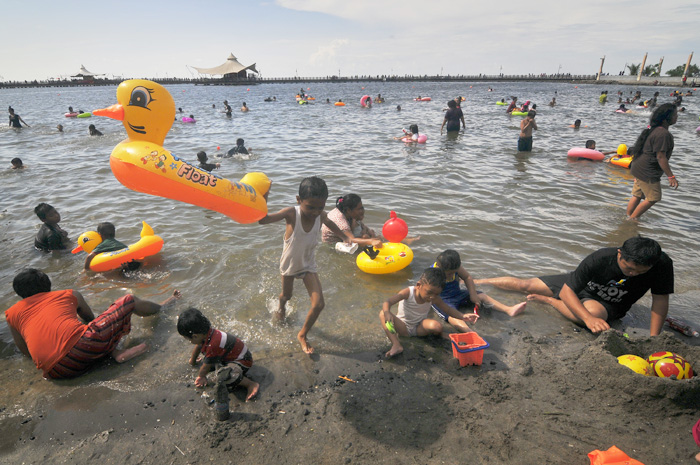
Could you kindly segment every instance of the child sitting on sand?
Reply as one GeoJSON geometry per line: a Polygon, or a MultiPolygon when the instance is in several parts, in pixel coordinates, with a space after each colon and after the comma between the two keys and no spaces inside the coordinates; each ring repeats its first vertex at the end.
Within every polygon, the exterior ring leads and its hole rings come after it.
{"type": "Polygon", "coordinates": [[[201,367],[195,380],[195,386],[202,388],[207,385],[207,374],[216,369],[216,388],[215,407],[218,420],[223,421],[229,418],[229,392],[239,385],[247,389],[246,402],[253,398],[258,392],[260,385],[245,376],[253,364],[253,358],[250,351],[242,340],[229,333],[223,332],[212,327],[209,320],[198,310],[194,308],[190,308],[179,315],[177,323],[178,333],[196,345],[189,359],[190,365],[196,366],[200,352],[204,356],[201,367]]]}
{"type": "Polygon", "coordinates": [[[464,315],[441,300],[440,295],[445,285],[445,272],[439,268],[426,268],[415,286],[411,286],[402,290],[384,302],[382,310],[379,315],[383,330],[392,344],[390,350],[386,352],[385,357],[392,357],[402,352],[403,348],[399,340],[399,336],[405,337],[414,336],[422,337],[430,335],[441,335],[444,339],[449,337],[444,330],[441,322],[427,318],[431,308],[431,304],[450,317],[448,322],[461,332],[471,332],[466,322],[473,323],[480,317],[474,313],[464,315]],[[398,310],[396,316],[390,312],[390,308],[398,302],[398,310]]]}
{"type": "MultiPolygon", "coordinates": [[[[446,304],[455,309],[462,307],[472,308],[482,307],[491,308],[505,313],[512,317],[521,314],[525,309],[527,302],[522,302],[513,306],[507,306],[483,293],[477,290],[470,274],[461,264],[461,258],[457,251],[449,249],[439,254],[433,267],[442,269],[446,276],[446,283],[440,295],[441,300],[446,304]],[[460,280],[465,283],[466,289],[460,288],[460,280]]],[[[441,311],[437,306],[433,305],[433,310],[444,320],[454,325],[449,316],[441,311]]]]}
{"type": "Polygon", "coordinates": [[[202,151],[197,153],[197,157],[200,163],[199,168],[209,172],[215,169],[221,168],[219,163],[207,163],[208,158],[206,152],[202,151]]]}
{"type": "Polygon", "coordinates": [[[287,301],[291,298],[295,279],[302,279],[310,297],[311,305],[302,328],[297,336],[303,351],[309,355],[314,351],[307,339],[308,333],[324,307],[323,293],[316,266],[315,253],[321,234],[321,222],[335,234],[351,242],[352,237],[341,231],[335,223],[328,218],[324,210],[328,194],[328,189],[324,179],[314,176],[302,180],[297,198],[297,206],[285,208],[276,213],[269,214],[260,220],[258,224],[268,224],[285,219],[286,227],[284,237],[284,246],[280,263],[280,270],[282,277],[282,292],[279,297],[279,306],[275,317],[279,321],[284,321],[287,301]]]}
{"type": "Polygon", "coordinates": [[[34,245],[40,251],[62,250],[66,249],[69,241],[67,232],[57,225],[61,220],[61,216],[54,207],[46,203],[41,203],[35,207],[34,212],[43,223],[41,227],[36,235],[34,245]]]}

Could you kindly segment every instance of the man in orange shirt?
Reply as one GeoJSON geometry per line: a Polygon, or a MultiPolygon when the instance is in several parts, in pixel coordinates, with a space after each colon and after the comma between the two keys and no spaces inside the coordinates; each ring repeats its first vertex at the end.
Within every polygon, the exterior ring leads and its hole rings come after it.
{"type": "Polygon", "coordinates": [[[148,316],[157,313],[163,306],[170,305],[181,296],[178,290],[161,304],[139,299],[133,295],[127,294],[112,304],[107,311],[95,317],[90,307],[79,292],[72,290],[51,291],[51,282],[48,276],[39,270],[29,268],[18,273],[13,281],[14,291],[24,299],[7,309],[5,315],[16,345],[22,353],[32,358],[38,369],[42,370],[45,378],[59,379],[72,378],[84,373],[101,359],[111,354],[117,362],[121,363],[145,352],[148,346],[144,343],[122,350],[115,349],[119,340],[131,330],[131,313],[141,316],[148,316]]]}

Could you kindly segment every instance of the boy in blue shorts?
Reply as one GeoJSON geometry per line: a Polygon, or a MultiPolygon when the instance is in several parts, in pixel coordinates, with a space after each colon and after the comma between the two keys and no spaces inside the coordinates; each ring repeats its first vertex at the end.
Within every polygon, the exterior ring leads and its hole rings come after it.
{"type": "Polygon", "coordinates": [[[238,385],[247,389],[246,402],[253,398],[258,392],[260,385],[245,376],[253,363],[252,355],[245,342],[233,335],[213,328],[208,320],[198,309],[190,308],[178,316],[177,327],[178,333],[195,345],[189,361],[190,365],[195,366],[198,362],[198,358],[200,354],[204,355],[201,368],[195,381],[195,385],[202,388],[207,385],[207,374],[216,369],[216,393],[215,404],[217,419],[223,421],[230,417],[228,394],[238,385]]]}
{"type": "Polygon", "coordinates": [[[403,348],[399,341],[399,337],[439,335],[445,338],[449,337],[440,321],[429,319],[428,315],[432,305],[437,307],[448,316],[447,321],[461,332],[471,332],[467,322],[474,323],[480,317],[476,314],[462,314],[441,300],[440,295],[445,284],[445,273],[440,268],[426,268],[415,286],[411,286],[402,290],[384,302],[382,310],[379,315],[383,330],[393,345],[384,355],[388,358],[403,352],[403,348]],[[398,303],[398,310],[396,316],[390,312],[390,308],[398,303]]]}
{"type": "Polygon", "coordinates": [[[307,340],[307,335],[325,305],[320,281],[318,277],[315,259],[315,250],[321,237],[321,223],[325,224],[337,236],[346,238],[347,242],[351,242],[353,238],[340,230],[336,224],[328,218],[324,209],[328,194],[328,189],[324,179],[314,176],[302,180],[297,198],[297,206],[285,208],[276,213],[269,214],[260,220],[258,224],[268,224],[282,220],[286,222],[283,251],[280,263],[280,270],[282,277],[282,292],[279,297],[279,307],[275,317],[279,321],[284,321],[287,301],[291,298],[295,279],[302,279],[311,299],[311,306],[302,328],[297,336],[303,351],[308,354],[312,354],[314,350],[307,340]]]}
{"type": "MultiPolygon", "coordinates": [[[[513,306],[507,306],[476,289],[473,279],[466,269],[462,267],[459,253],[454,250],[448,249],[439,255],[433,267],[442,269],[446,276],[446,282],[440,296],[444,303],[455,309],[462,307],[473,308],[477,311],[478,307],[492,308],[505,313],[512,317],[521,314],[525,309],[527,302],[522,302],[513,306]],[[460,287],[460,280],[464,282],[466,289],[460,287]]],[[[437,306],[433,305],[433,310],[443,319],[449,322],[449,316],[440,310],[437,306]]]]}

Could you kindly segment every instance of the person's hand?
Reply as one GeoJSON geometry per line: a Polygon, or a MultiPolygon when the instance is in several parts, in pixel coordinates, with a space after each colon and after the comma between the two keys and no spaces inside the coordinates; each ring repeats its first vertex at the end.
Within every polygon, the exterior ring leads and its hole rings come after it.
{"type": "Polygon", "coordinates": [[[669,176],[669,184],[673,189],[677,189],[679,186],[679,184],[675,176],[671,176],[670,178],[669,176]]]}
{"type": "Polygon", "coordinates": [[[199,358],[192,358],[189,360],[189,364],[192,366],[195,366],[199,364],[199,362],[203,359],[199,358]]]}
{"type": "Polygon", "coordinates": [[[585,323],[588,328],[591,332],[595,334],[610,329],[609,324],[605,320],[598,318],[592,318],[585,322],[585,323]]]}
{"type": "Polygon", "coordinates": [[[464,314],[463,316],[463,320],[468,323],[474,323],[479,319],[479,315],[478,315],[474,313],[469,313],[471,314],[464,314]]]}
{"type": "Polygon", "coordinates": [[[201,388],[205,387],[207,385],[207,381],[206,377],[198,376],[195,381],[195,386],[201,388]]]}
{"type": "Polygon", "coordinates": [[[378,249],[382,248],[383,246],[383,244],[381,240],[377,238],[373,238],[370,240],[370,244],[374,247],[378,249]]]}

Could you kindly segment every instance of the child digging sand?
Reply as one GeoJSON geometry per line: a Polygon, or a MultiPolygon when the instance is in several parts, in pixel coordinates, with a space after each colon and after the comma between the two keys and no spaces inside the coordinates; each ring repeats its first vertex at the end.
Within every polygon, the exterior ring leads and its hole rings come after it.
{"type": "Polygon", "coordinates": [[[405,337],[412,336],[422,337],[430,335],[440,335],[444,338],[449,338],[440,321],[427,318],[431,308],[431,304],[450,317],[448,322],[461,332],[468,332],[472,331],[465,322],[474,323],[480,317],[473,313],[464,315],[442,301],[440,295],[445,285],[445,272],[438,268],[426,268],[416,285],[405,288],[384,302],[382,310],[379,315],[383,330],[393,345],[384,355],[388,358],[403,352],[403,348],[399,340],[399,336],[405,337]],[[398,310],[396,316],[390,312],[390,308],[398,302],[398,310]]]}
{"type": "Polygon", "coordinates": [[[282,220],[286,222],[283,253],[280,262],[280,270],[282,277],[282,292],[279,297],[279,307],[275,317],[279,321],[284,321],[287,301],[292,298],[294,279],[302,279],[310,297],[311,306],[302,328],[297,336],[303,351],[308,354],[314,353],[314,349],[307,340],[308,333],[325,305],[320,281],[318,277],[315,259],[315,251],[321,236],[321,222],[339,237],[345,237],[349,243],[353,239],[339,229],[337,225],[328,218],[324,210],[328,194],[327,185],[323,179],[315,176],[302,179],[297,198],[297,206],[285,208],[276,213],[269,214],[260,220],[258,224],[268,224],[282,220]]]}
{"type": "MultiPolygon", "coordinates": [[[[526,309],[527,301],[511,306],[507,306],[490,297],[484,293],[477,291],[472,277],[462,265],[459,253],[454,250],[448,249],[441,253],[433,266],[442,269],[446,276],[446,282],[440,295],[441,300],[446,304],[455,309],[462,307],[482,307],[491,308],[507,314],[512,317],[519,315],[526,309]],[[460,288],[460,280],[465,283],[466,289],[460,288]]],[[[434,303],[433,310],[444,320],[454,325],[449,316],[441,311],[434,303]]]]}
{"type": "Polygon", "coordinates": [[[221,421],[228,419],[230,415],[228,394],[238,385],[247,389],[246,402],[253,398],[258,392],[260,385],[245,376],[254,362],[250,351],[242,340],[230,334],[213,328],[207,318],[198,310],[193,307],[181,313],[178,318],[177,326],[178,333],[195,345],[189,361],[190,365],[196,366],[200,352],[204,357],[195,382],[196,387],[204,388],[207,384],[207,374],[216,369],[216,389],[215,406],[217,419],[221,421]]]}

